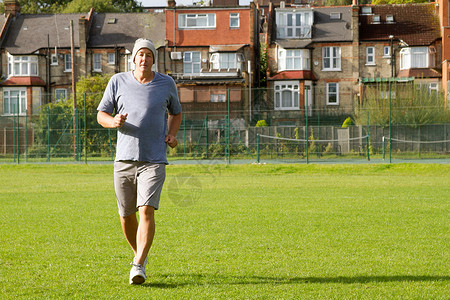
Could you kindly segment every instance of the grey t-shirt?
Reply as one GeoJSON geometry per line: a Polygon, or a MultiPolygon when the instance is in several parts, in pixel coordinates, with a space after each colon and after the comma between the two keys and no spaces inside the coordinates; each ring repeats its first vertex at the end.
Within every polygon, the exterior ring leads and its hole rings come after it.
{"type": "Polygon", "coordinates": [[[144,84],[138,83],[131,71],[113,75],[110,80],[105,91],[102,99],[97,109],[110,114],[114,113],[119,114],[124,114],[129,113],[127,119],[123,126],[118,129],[118,134],[117,149],[115,161],[122,161],[126,160],[156,163],[163,163],[167,164],[165,139],[167,123],[167,118],[166,111],[175,115],[181,113],[181,107],[178,96],[175,81],[169,76],[155,72],[154,78],[151,82],[144,84]]]}

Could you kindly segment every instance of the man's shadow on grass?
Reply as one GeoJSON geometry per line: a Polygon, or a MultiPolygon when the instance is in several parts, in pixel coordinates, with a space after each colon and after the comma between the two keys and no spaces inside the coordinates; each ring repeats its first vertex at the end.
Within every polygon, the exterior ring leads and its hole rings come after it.
{"type": "Polygon", "coordinates": [[[201,285],[205,284],[212,285],[248,285],[271,284],[307,284],[311,283],[315,284],[320,283],[364,284],[371,283],[396,282],[422,282],[445,281],[450,281],[450,276],[435,276],[421,275],[415,276],[409,275],[387,276],[362,276],[348,277],[344,276],[332,277],[296,277],[290,278],[262,276],[229,276],[200,274],[164,274],[156,276],[143,286],[158,288],[175,288],[192,285],[201,285]]]}

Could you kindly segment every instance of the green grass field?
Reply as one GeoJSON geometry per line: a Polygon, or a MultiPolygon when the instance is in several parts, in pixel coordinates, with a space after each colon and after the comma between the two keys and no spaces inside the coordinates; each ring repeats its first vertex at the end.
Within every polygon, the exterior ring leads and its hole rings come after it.
{"type": "Polygon", "coordinates": [[[160,208],[156,215],[157,232],[147,268],[149,279],[143,286],[129,286],[128,278],[132,253],[121,232],[114,195],[111,164],[69,165],[52,164],[44,165],[0,165],[0,299],[107,299],[427,299],[450,299],[450,278],[449,243],[450,165],[441,164],[299,165],[171,165],[167,167],[167,177],[160,208]]]}

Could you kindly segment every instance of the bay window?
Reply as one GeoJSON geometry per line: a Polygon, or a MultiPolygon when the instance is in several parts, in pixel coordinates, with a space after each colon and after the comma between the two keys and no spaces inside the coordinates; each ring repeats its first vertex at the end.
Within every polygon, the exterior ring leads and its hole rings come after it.
{"type": "Polygon", "coordinates": [[[431,67],[430,59],[430,55],[428,47],[413,47],[409,48],[402,48],[400,52],[400,69],[423,68],[427,68],[431,67]]]}
{"type": "Polygon", "coordinates": [[[14,115],[18,114],[22,115],[26,114],[27,101],[26,96],[26,88],[3,88],[3,115],[14,115]]]}
{"type": "Polygon", "coordinates": [[[16,56],[8,55],[8,76],[38,76],[38,56],[16,56]]]}
{"type": "Polygon", "coordinates": [[[275,102],[274,104],[275,110],[299,110],[299,81],[284,81],[282,82],[275,83],[275,102]]]}

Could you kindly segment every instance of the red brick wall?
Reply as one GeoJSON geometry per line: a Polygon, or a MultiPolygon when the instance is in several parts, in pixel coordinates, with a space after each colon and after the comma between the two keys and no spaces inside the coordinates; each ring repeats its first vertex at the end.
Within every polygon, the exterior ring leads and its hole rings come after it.
{"type": "Polygon", "coordinates": [[[168,41],[168,46],[188,46],[211,45],[223,45],[246,44],[250,44],[250,9],[229,8],[225,9],[203,9],[199,10],[191,9],[178,9],[175,10],[171,9],[166,9],[166,37],[168,41]],[[203,13],[216,13],[216,29],[178,29],[178,14],[187,14],[203,13]],[[240,13],[240,25],[239,29],[230,29],[229,24],[229,13],[240,13]],[[175,32],[174,31],[174,25],[176,25],[175,32]]]}

